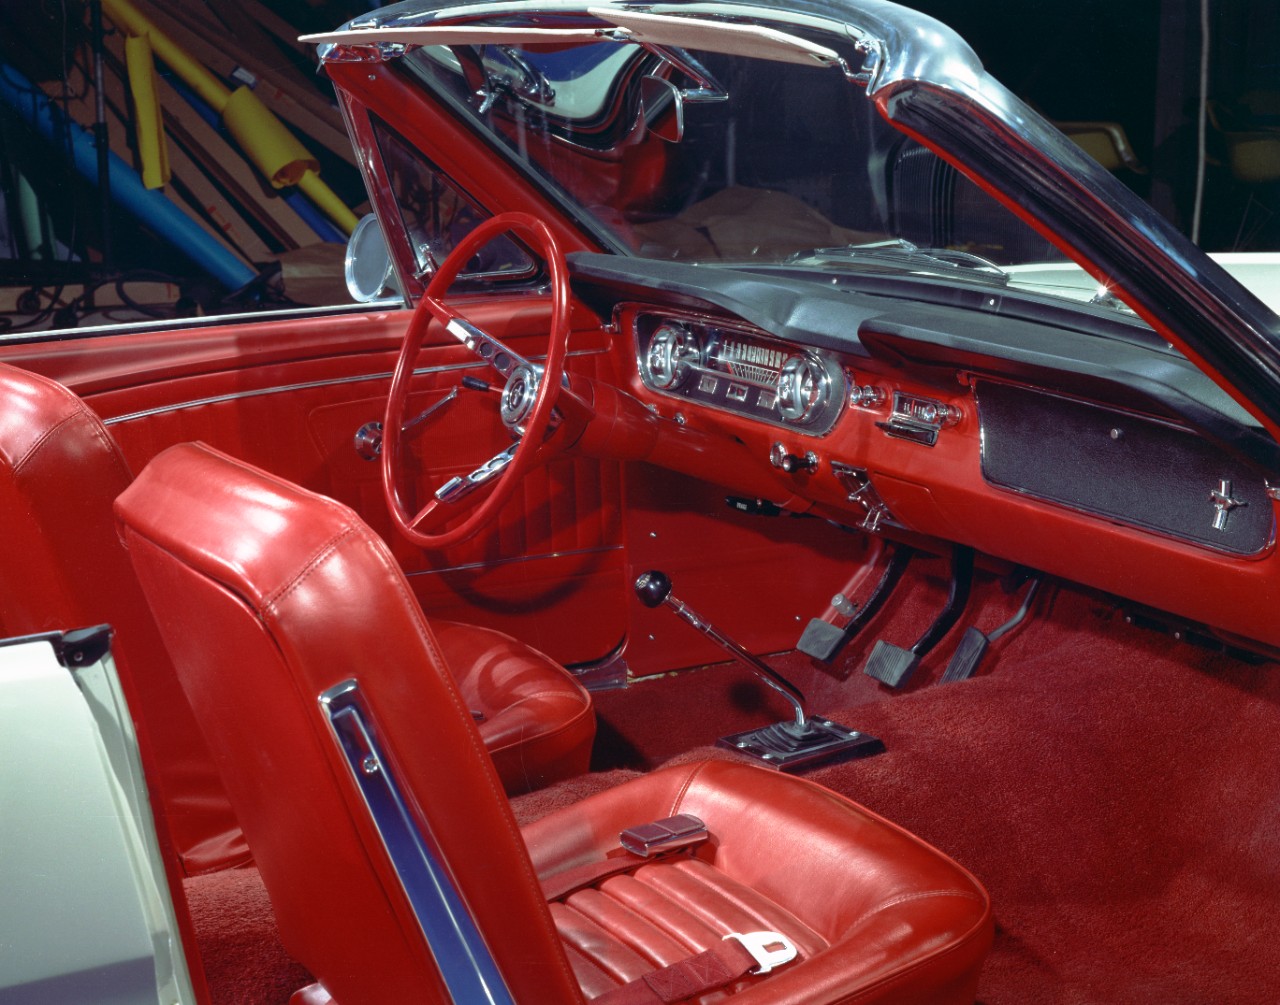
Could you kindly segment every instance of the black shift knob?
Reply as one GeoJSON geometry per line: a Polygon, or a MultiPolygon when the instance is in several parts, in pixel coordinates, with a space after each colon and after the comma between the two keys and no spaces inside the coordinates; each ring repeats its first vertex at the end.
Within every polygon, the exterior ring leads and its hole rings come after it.
{"type": "Polygon", "coordinates": [[[635,592],[642,603],[647,607],[655,608],[663,604],[671,592],[671,581],[665,573],[655,570],[651,570],[640,575],[634,585],[635,592]]]}

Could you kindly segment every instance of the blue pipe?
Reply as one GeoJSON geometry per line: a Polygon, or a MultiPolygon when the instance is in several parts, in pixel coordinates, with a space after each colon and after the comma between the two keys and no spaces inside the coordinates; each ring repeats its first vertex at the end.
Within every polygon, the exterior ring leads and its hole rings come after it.
{"type": "Polygon", "coordinates": [[[347,237],[320,212],[303,193],[296,189],[283,196],[285,201],[297,214],[324,242],[346,244],[347,237]]]}
{"type": "MultiPolygon", "coordinates": [[[[109,183],[113,200],[204,269],[227,289],[234,292],[256,279],[257,272],[215,240],[176,204],[159,191],[146,189],[133,169],[115,154],[109,153],[109,183]]],[[[90,182],[97,183],[97,153],[92,135],[70,120],[18,71],[0,61],[0,100],[9,105],[47,140],[60,147],[69,143],[76,170],[90,182]]]]}

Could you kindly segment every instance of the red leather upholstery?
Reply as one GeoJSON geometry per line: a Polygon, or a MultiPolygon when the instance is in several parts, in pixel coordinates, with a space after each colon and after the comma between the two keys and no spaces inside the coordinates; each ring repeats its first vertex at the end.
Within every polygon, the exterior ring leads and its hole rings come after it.
{"type": "Polygon", "coordinates": [[[748,977],[732,1001],[777,1003],[882,1002],[945,1005],[973,1002],[979,971],[992,940],[992,920],[986,890],[960,866],[898,827],[817,785],[737,762],[714,761],[655,772],[548,815],[523,830],[538,874],[547,875],[601,858],[618,847],[618,832],[639,822],[688,812],[704,820],[711,836],[692,855],[663,859],[569,895],[550,909],[586,998],[593,998],[647,972],[713,946],[728,931],[774,930],[789,936],[801,952],[798,960],[765,977],[748,977]]]}
{"type": "Polygon", "coordinates": [[[438,973],[392,866],[316,701],[319,694],[349,677],[361,681],[390,762],[452,872],[518,1002],[574,1002],[578,994],[496,773],[437,641],[386,546],[348,508],[275,479],[199,445],[181,445],[159,455],[116,503],[128,549],[218,761],[274,906],[285,948],[313,973],[340,1005],[447,1001],[438,973]]]}
{"type": "Polygon", "coordinates": [[[384,752],[424,830],[431,835],[517,1003],[580,1003],[663,963],[684,958],[732,930],[775,928],[796,941],[804,958],[766,977],[747,978],[735,1001],[798,1003],[870,1002],[955,1003],[970,1001],[993,928],[986,893],[961,867],[899,829],[819,786],[737,763],[719,762],[663,770],[558,811],[527,829],[525,846],[471,716],[445,664],[444,651],[383,544],[346,508],[261,475],[197,444],[161,454],[117,503],[125,538],[192,702],[199,709],[272,899],[286,946],[324,985],[307,991],[307,1001],[329,994],[340,1004],[446,1001],[437,971],[379,835],[315,699],[348,677],[360,682],[384,752]],[[708,822],[713,836],[688,860],[663,860],[546,906],[536,877],[599,858],[615,848],[620,829],[680,812],[693,812],[708,822]]]}
{"type": "Polygon", "coordinates": [[[151,783],[160,796],[172,846],[190,875],[247,861],[248,852],[219,778],[116,533],[110,503],[132,480],[126,463],[98,417],[74,394],[51,380],[0,363],[0,519],[3,560],[0,564],[0,631],[7,635],[74,629],[107,622],[114,628],[113,652],[139,731],[151,783]]]}
{"type": "Polygon", "coordinates": [[[433,629],[444,656],[471,711],[480,713],[478,729],[508,794],[524,792],[587,772],[595,729],[595,719],[588,694],[559,665],[541,653],[500,632],[482,627],[434,620],[433,629]]]}

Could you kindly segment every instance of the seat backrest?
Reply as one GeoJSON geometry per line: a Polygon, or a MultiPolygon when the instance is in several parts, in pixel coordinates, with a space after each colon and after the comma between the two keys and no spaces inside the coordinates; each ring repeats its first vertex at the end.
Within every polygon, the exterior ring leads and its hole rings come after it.
{"type": "Polygon", "coordinates": [[[0,632],[7,636],[82,628],[107,622],[114,629],[113,653],[136,723],[150,782],[159,792],[173,848],[189,875],[243,862],[248,854],[208,750],[199,732],[116,531],[111,502],[132,480],[121,452],[97,415],[71,391],[47,378],[0,363],[0,605],[0,632]]]}
{"type": "Polygon", "coordinates": [[[399,1001],[448,1002],[427,940],[361,788],[358,772],[341,749],[321,696],[355,680],[365,701],[380,756],[364,770],[394,776],[424,846],[433,848],[517,1002],[577,1002],[581,999],[499,780],[418,605],[384,543],[348,508],[197,444],[183,444],[158,455],[116,503],[122,534],[180,677],[213,749],[275,910],[285,946],[342,1005],[399,1001]]]}

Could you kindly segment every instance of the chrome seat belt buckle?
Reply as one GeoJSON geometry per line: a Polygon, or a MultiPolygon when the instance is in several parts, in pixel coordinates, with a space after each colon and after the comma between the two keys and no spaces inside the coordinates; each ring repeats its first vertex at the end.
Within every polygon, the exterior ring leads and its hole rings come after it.
{"type": "Polygon", "coordinates": [[[764,974],[795,959],[798,954],[796,946],[785,935],[771,931],[757,931],[746,933],[730,933],[724,936],[724,940],[734,939],[738,941],[756,961],[758,966],[751,974],[764,974]]]}
{"type": "Polygon", "coordinates": [[[628,828],[620,833],[619,840],[622,847],[632,854],[645,858],[698,843],[706,839],[709,833],[704,822],[693,814],[681,814],[628,828]]]}

